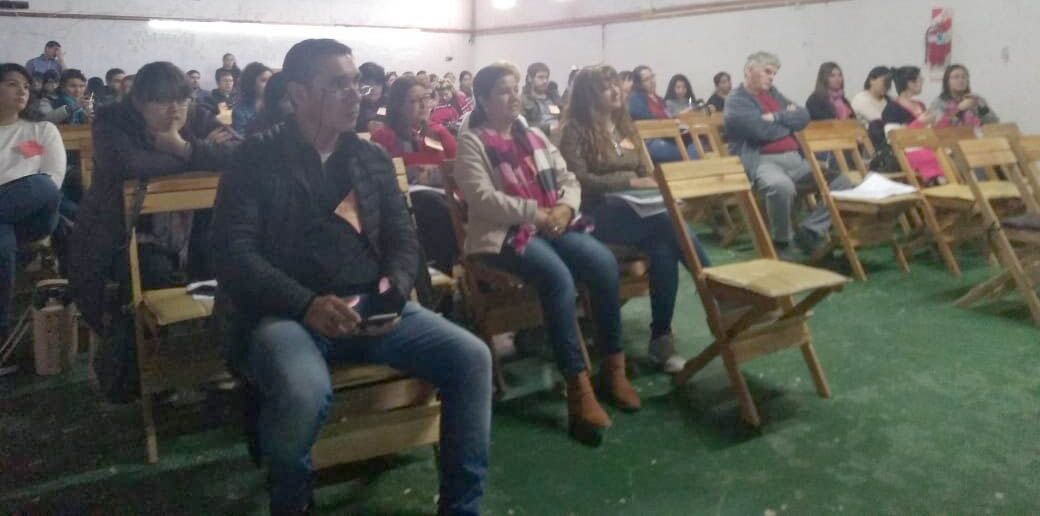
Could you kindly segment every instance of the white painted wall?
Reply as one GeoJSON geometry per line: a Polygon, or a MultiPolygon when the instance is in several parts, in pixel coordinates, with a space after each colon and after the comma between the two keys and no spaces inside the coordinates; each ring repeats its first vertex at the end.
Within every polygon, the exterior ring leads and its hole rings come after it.
{"type": "MultiPolygon", "coordinates": [[[[40,54],[46,41],[53,39],[63,43],[67,66],[81,69],[89,76],[102,76],[108,68],[119,67],[131,73],[148,62],[159,60],[172,61],[185,70],[196,68],[202,72],[204,87],[215,87],[212,75],[225,52],[235,53],[240,67],[252,61],[259,61],[279,69],[286,52],[295,42],[308,37],[327,37],[304,28],[285,34],[248,35],[154,30],[145,22],[0,17],[0,60],[22,63],[40,54]]],[[[162,2],[143,0],[120,1],[116,0],[32,0],[33,11],[181,18],[199,17],[293,23],[417,26],[469,30],[469,0],[442,0],[422,2],[411,0],[382,0],[378,2],[331,0],[259,0],[224,2],[185,0],[169,0],[162,2]]],[[[426,69],[440,73],[450,70],[456,73],[471,66],[473,56],[468,34],[431,32],[414,30],[360,28],[333,29],[333,36],[352,47],[357,62],[376,61],[388,69],[400,71],[426,69]]]]}
{"type": "MultiPolygon", "coordinates": [[[[716,71],[727,70],[739,81],[746,56],[759,48],[778,53],[783,63],[776,85],[800,104],[812,90],[819,63],[835,59],[845,70],[848,95],[857,92],[870,68],[877,65],[923,64],[925,34],[932,6],[954,7],[953,59],[971,69],[973,90],[986,97],[1002,119],[1018,122],[1024,131],[1040,133],[1040,106],[1027,91],[1040,83],[1040,57],[1034,50],[1037,40],[1032,24],[1040,17],[1040,3],[1035,0],[945,0],[939,3],[929,0],[860,0],[845,2],[728,13],[529,33],[477,36],[475,48],[475,63],[486,63],[496,59],[508,59],[522,68],[537,59],[548,63],[561,83],[569,66],[605,62],[625,70],[645,63],[657,71],[659,93],[663,94],[667,81],[673,73],[684,73],[691,79],[696,95],[707,97],[713,89],[711,79],[716,71]],[[1007,46],[1010,59],[1005,63],[1000,53],[1007,46]]],[[[583,11],[576,9],[596,2],[573,3],[565,7],[572,17],[604,14],[602,6],[583,11]]],[[[940,91],[939,81],[927,83],[921,99],[929,103],[940,91]]],[[[651,2],[610,1],[620,13],[651,2]]],[[[541,15],[523,15],[518,8],[512,24],[536,22],[541,15]]],[[[485,20],[478,9],[478,27],[493,26],[501,22],[499,15],[485,20]]],[[[518,0],[519,4],[552,6],[556,0],[518,0]]]]}

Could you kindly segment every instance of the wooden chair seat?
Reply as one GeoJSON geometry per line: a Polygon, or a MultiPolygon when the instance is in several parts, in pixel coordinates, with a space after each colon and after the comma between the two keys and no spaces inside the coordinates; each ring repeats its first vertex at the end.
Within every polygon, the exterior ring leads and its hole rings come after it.
{"type": "Polygon", "coordinates": [[[1001,225],[1006,228],[1018,230],[1035,231],[1040,231],[1040,214],[1036,213],[1028,213],[1020,215],[1001,219],[1001,225]]]}
{"type": "MultiPolygon", "coordinates": [[[[922,189],[922,193],[931,199],[943,199],[975,202],[975,198],[970,187],[965,184],[948,184],[944,185],[922,189]]],[[[1014,184],[1006,181],[984,181],[979,183],[979,187],[989,199],[1009,199],[1020,198],[1020,194],[1014,184]]]]}
{"type": "Polygon", "coordinates": [[[185,287],[146,291],[142,292],[143,302],[145,307],[160,326],[170,325],[191,320],[209,317],[212,313],[213,299],[194,299],[192,295],[188,293],[185,287]]]}
{"type": "Polygon", "coordinates": [[[405,374],[391,367],[382,365],[372,364],[339,363],[330,365],[331,382],[335,389],[360,385],[376,383],[405,377],[405,374]]]}
{"type": "Polygon", "coordinates": [[[833,287],[845,284],[848,280],[845,276],[826,270],[788,262],[770,259],[755,259],[755,260],[705,268],[704,273],[709,280],[723,285],[743,289],[765,297],[775,298],[793,295],[822,288],[833,287]]]}

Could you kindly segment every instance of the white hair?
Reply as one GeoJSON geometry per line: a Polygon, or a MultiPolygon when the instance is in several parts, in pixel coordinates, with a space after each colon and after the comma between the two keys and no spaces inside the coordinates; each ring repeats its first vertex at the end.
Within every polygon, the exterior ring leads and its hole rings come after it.
{"type": "Polygon", "coordinates": [[[771,65],[778,69],[780,68],[781,64],[779,58],[774,54],[763,51],[758,51],[748,56],[745,69],[752,68],[760,69],[766,66],[771,65]]]}

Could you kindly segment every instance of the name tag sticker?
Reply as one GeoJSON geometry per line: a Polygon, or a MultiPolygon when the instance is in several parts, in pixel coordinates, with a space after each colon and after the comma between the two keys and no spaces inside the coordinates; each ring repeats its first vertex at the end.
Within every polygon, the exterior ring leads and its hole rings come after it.
{"type": "Polygon", "coordinates": [[[42,155],[44,148],[37,140],[26,140],[18,144],[18,149],[24,158],[31,158],[37,156],[42,155]]]}
{"type": "Polygon", "coordinates": [[[424,145],[428,148],[438,151],[444,151],[444,148],[441,142],[428,136],[424,137],[424,145]]]}

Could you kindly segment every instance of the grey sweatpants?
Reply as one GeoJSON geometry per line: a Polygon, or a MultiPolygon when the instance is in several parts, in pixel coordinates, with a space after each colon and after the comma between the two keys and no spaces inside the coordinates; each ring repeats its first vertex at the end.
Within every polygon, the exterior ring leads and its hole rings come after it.
{"type": "MultiPolygon", "coordinates": [[[[786,243],[791,241],[791,215],[794,201],[799,193],[814,192],[818,191],[812,173],[810,163],[797,152],[789,152],[780,154],[762,154],[760,163],[754,173],[753,189],[765,196],[766,209],[774,243],[786,243]]],[[[819,236],[825,236],[829,230],[831,222],[830,214],[825,203],[819,202],[816,207],[801,223],[801,227],[819,236]]],[[[839,190],[851,188],[852,184],[849,178],[840,172],[824,169],[831,190],[839,190]]]]}

